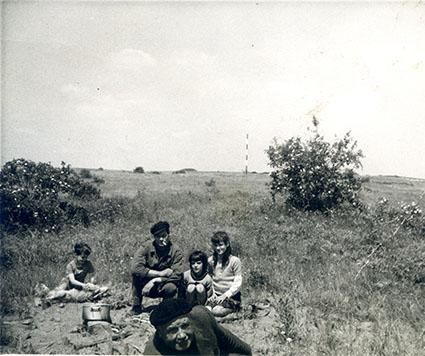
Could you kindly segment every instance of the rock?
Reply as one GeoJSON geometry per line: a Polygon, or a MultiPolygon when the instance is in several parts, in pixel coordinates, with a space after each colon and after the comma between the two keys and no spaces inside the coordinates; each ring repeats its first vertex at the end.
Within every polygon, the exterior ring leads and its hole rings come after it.
{"type": "Polygon", "coordinates": [[[111,355],[113,352],[112,340],[107,342],[101,343],[97,345],[97,350],[96,354],[105,355],[111,355]]]}
{"type": "Polygon", "coordinates": [[[106,333],[107,334],[112,336],[112,328],[110,323],[102,321],[98,321],[100,322],[92,322],[91,325],[89,321],[87,324],[87,329],[90,334],[95,335],[101,335],[106,333]]]}
{"type": "Polygon", "coordinates": [[[85,337],[73,335],[68,335],[70,336],[66,336],[65,344],[67,345],[69,344],[73,346],[75,350],[79,350],[85,348],[98,345],[98,344],[110,341],[113,341],[106,335],[99,337],[95,337],[91,336],[89,337],[85,337]]]}
{"type": "Polygon", "coordinates": [[[41,298],[37,297],[35,297],[34,300],[34,305],[35,307],[39,307],[42,306],[42,302],[41,298]]]}
{"type": "Polygon", "coordinates": [[[68,332],[71,333],[80,333],[82,330],[82,326],[77,326],[73,328],[68,332]]]}
{"type": "Polygon", "coordinates": [[[127,343],[114,343],[112,349],[112,354],[119,355],[125,355],[129,354],[129,348],[127,343]]]}

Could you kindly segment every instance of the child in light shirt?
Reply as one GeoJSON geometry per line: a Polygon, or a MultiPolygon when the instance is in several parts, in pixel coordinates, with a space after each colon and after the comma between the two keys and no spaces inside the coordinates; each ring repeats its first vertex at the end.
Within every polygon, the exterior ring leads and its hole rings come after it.
{"type": "Polygon", "coordinates": [[[85,301],[91,298],[105,293],[108,289],[108,287],[101,287],[94,284],[94,274],[95,270],[91,262],[88,258],[91,253],[91,248],[86,242],[79,242],[74,245],[74,259],[69,262],[66,267],[66,277],[63,278],[59,286],[47,293],[46,300],[48,302],[52,302],[56,300],[61,301],[75,301],[80,302],[85,301]],[[90,282],[85,282],[87,275],[91,275],[90,282]]]}
{"type": "Polygon", "coordinates": [[[237,257],[233,255],[230,243],[230,239],[227,233],[223,231],[219,231],[214,233],[211,239],[213,250],[213,254],[209,259],[209,264],[212,272],[213,288],[213,295],[209,298],[207,303],[213,314],[218,317],[221,317],[240,310],[241,306],[241,302],[242,270],[241,260],[237,257]]]}

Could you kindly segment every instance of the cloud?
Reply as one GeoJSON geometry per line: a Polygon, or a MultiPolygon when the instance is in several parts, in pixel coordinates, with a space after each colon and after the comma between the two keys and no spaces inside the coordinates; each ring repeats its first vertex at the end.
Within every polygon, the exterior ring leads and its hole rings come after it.
{"type": "Polygon", "coordinates": [[[90,97],[90,91],[88,87],[79,83],[70,83],[63,85],[60,89],[60,91],[68,97],[68,98],[76,100],[85,100],[89,95],[90,97]]]}
{"type": "Polygon", "coordinates": [[[181,131],[177,131],[171,132],[171,136],[175,139],[186,139],[190,137],[191,136],[191,132],[188,130],[185,130],[181,131]]]}
{"type": "Polygon", "coordinates": [[[112,53],[109,58],[108,63],[111,68],[116,70],[137,71],[144,69],[147,67],[153,67],[157,65],[156,59],[150,54],[141,50],[128,48],[126,48],[116,53],[112,53]]]}
{"type": "Polygon", "coordinates": [[[216,63],[214,58],[202,51],[194,50],[185,50],[176,52],[171,56],[169,61],[171,65],[174,65],[180,67],[185,67],[190,68],[195,70],[204,69],[204,70],[215,66],[216,63]]]}

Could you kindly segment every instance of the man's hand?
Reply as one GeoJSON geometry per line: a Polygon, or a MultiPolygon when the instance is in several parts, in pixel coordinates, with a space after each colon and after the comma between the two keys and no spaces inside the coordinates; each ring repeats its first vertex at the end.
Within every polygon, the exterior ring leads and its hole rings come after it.
{"type": "Polygon", "coordinates": [[[161,272],[161,277],[170,277],[172,275],[173,271],[172,269],[168,268],[162,271],[161,272]]]}

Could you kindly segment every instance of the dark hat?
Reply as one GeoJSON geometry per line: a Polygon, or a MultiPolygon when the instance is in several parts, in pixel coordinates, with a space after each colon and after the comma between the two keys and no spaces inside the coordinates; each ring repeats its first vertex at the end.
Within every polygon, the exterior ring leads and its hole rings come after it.
{"type": "Polygon", "coordinates": [[[163,231],[167,231],[168,234],[170,226],[168,222],[166,221],[160,221],[156,223],[151,227],[150,231],[152,235],[155,235],[163,231]]]}
{"type": "Polygon", "coordinates": [[[182,315],[186,314],[190,312],[192,308],[190,304],[184,299],[179,298],[177,299],[165,299],[159,304],[157,306],[152,312],[150,316],[150,321],[152,325],[156,328],[159,326],[164,324],[182,315]]]}

